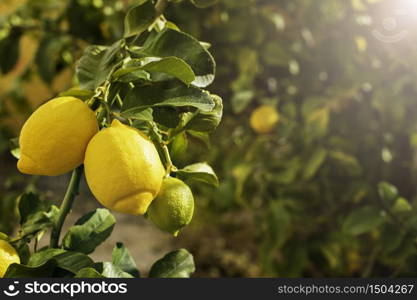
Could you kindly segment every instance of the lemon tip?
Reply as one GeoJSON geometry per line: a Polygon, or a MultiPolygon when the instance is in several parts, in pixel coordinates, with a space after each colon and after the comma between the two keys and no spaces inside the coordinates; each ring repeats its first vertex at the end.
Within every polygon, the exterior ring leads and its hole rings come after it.
{"type": "Polygon", "coordinates": [[[21,153],[20,157],[17,163],[17,167],[20,172],[26,174],[32,174],[38,171],[38,166],[35,161],[34,161],[29,157],[26,155],[22,153],[21,153]]]}
{"type": "Polygon", "coordinates": [[[123,125],[118,119],[114,119],[111,124],[111,127],[119,126],[123,125]]]}
{"type": "Polygon", "coordinates": [[[154,196],[152,192],[148,191],[139,191],[130,194],[127,196],[117,199],[113,205],[113,209],[120,212],[135,215],[143,215],[147,212],[148,208],[153,200],[154,196]]]}

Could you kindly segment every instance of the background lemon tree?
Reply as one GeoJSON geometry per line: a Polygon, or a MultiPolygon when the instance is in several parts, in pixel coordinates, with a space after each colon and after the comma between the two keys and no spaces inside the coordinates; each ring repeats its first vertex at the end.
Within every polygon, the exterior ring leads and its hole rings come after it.
{"type": "MultiPolygon", "coordinates": [[[[195,224],[186,236],[179,237],[191,252],[198,255],[197,275],[206,276],[416,276],[416,131],[415,80],[416,26],[406,26],[407,37],[392,44],[376,39],[374,30],[385,32],[381,24],[385,17],[393,16],[396,7],[408,1],[370,0],[275,1],[263,0],[187,1],[176,1],[165,14],[185,31],[212,44],[210,50],[217,59],[216,82],[209,88],[224,97],[224,120],[214,135],[209,149],[206,134],[194,132],[180,133],[169,147],[173,163],[181,168],[203,158],[209,161],[222,179],[218,191],[203,186],[193,187],[198,196],[195,224]],[[250,125],[251,114],[262,105],[274,106],[280,117],[273,130],[266,134],[258,134],[250,125]]],[[[72,65],[87,43],[109,44],[122,36],[125,5],[128,1],[75,1],[43,1],[44,5],[25,12],[25,20],[35,20],[36,26],[30,26],[19,37],[21,50],[18,63],[2,80],[13,74],[15,84],[1,84],[2,100],[2,148],[6,149],[9,138],[17,136],[19,128],[29,112],[42,101],[63,90],[71,75],[66,66],[72,65]],[[45,84],[43,70],[50,70],[52,80],[45,84]],[[31,46],[30,39],[36,44],[42,40],[43,48],[31,46]],[[61,10],[61,27],[50,21],[57,20],[61,10]],[[35,64],[24,63],[34,60],[35,64]]],[[[21,177],[9,175],[2,192],[1,231],[11,231],[10,213],[17,195],[16,189],[22,185],[31,190],[37,185],[22,181],[21,177]]],[[[4,33],[3,45],[16,49],[17,39],[4,33]]],[[[403,18],[399,25],[412,25],[414,18],[410,15],[403,18]]],[[[6,66],[12,55],[1,55],[0,59],[6,66]]]]}
{"type": "Polygon", "coordinates": [[[365,0],[339,1],[237,1],[229,0],[193,13],[195,17],[189,17],[193,9],[185,2],[170,11],[169,17],[177,20],[190,32],[204,40],[209,37],[213,45],[211,50],[218,59],[217,77],[213,87],[225,100],[224,118],[220,129],[215,133],[209,158],[222,180],[218,191],[205,189],[201,190],[204,217],[216,225],[201,231],[208,238],[204,241],[189,237],[190,246],[200,258],[200,269],[211,276],[416,276],[416,241],[416,112],[415,65],[417,33],[409,1],[369,1],[365,0]],[[279,113],[279,122],[269,134],[261,134],[251,124],[254,110],[264,105],[273,106],[279,113]],[[384,18],[395,17],[396,8],[408,10],[411,14],[399,17],[396,30],[389,32],[382,26],[384,18]],[[375,37],[375,30],[389,36],[406,31],[407,37],[390,44],[375,37]],[[207,250],[207,245],[215,243],[222,250],[215,253],[207,250]]]}
{"type": "MultiPolygon", "coordinates": [[[[1,67],[2,73],[6,74],[14,68],[19,56],[18,45],[23,34],[42,34],[42,39],[36,53],[35,62],[41,79],[50,85],[61,64],[71,66],[75,61],[72,57],[78,50],[83,51],[75,66],[75,87],[58,94],[63,97],[50,101],[35,113],[21,132],[22,153],[16,139],[11,141],[12,154],[20,159],[18,166],[21,171],[29,174],[54,175],[61,174],[68,164],[60,166],[59,153],[51,152],[51,166],[44,165],[34,166],[27,159],[26,154],[38,155],[33,151],[38,145],[32,143],[37,136],[42,136],[42,132],[31,132],[39,123],[49,119],[48,112],[53,112],[56,106],[48,103],[66,101],[72,105],[79,105],[73,97],[84,100],[96,113],[99,128],[116,127],[129,136],[139,133],[120,123],[119,119],[138,129],[152,140],[168,174],[186,181],[195,181],[213,185],[219,184],[217,178],[210,166],[202,162],[178,168],[172,162],[169,148],[180,133],[206,137],[219,125],[222,113],[222,99],[203,90],[214,81],[215,63],[207,44],[201,43],[164,18],[163,13],[169,1],[134,1],[125,14],[126,3],[115,1],[105,6],[102,2],[72,1],[24,2],[2,20],[2,52],[14,50],[7,60],[2,60],[1,67]],[[110,15],[116,18],[113,35],[109,35],[110,45],[86,45],[91,42],[103,40],[101,30],[97,31],[96,25],[101,23],[104,17],[110,15]],[[76,48],[69,52],[68,47],[76,48]]],[[[29,191],[16,198],[20,227],[16,236],[1,235],[2,239],[9,242],[18,252],[20,263],[1,256],[2,264],[12,263],[3,276],[8,277],[46,277],[55,276],[96,277],[139,277],[140,273],[128,251],[122,244],[117,244],[113,250],[111,262],[93,262],[88,255],[110,235],[115,224],[115,219],[107,209],[98,209],[83,216],[65,234],[60,242],[62,225],[76,197],[83,167],[74,170],[64,198],[59,208],[44,201],[35,193],[29,191]],[[44,234],[52,229],[50,246],[38,249],[37,244],[44,234]]],[[[158,199],[168,201],[149,211],[149,217],[160,228],[176,235],[181,228],[189,223],[193,213],[193,197],[190,189],[178,179],[171,178],[158,199]],[[164,223],[170,215],[161,216],[160,206],[178,209],[178,197],[170,198],[173,194],[183,197],[187,204],[180,212],[184,214],[178,224],[164,223]]],[[[150,277],[187,277],[195,270],[192,255],[183,248],[170,253],[154,264],[149,273],[150,277]]],[[[88,181],[95,180],[104,173],[95,171],[100,165],[99,160],[108,149],[103,143],[94,142],[110,130],[106,128],[91,140],[93,150],[87,151],[86,168],[88,181]]],[[[13,97],[13,91],[8,91],[11,97],[7,112],[18,103],[18,97],[13,97]]],[[[62,116],[62,122],[68,122],[66,113],[60,112],[50,120],[62,116]]],[[[105,179],[100,184],[121,186],[121,182],[109,182],[105,179]]],[[[129,212],[135,209],[124,207],[123,211],[129,212]]],[[[71,126],[56,124],[70,130],[71,126]]],[[[74,153],[69,153],[61,159],[66,159],[74,153]]],[[[54,124],[44,124],[45,129],[54,124]]],[[[42,151],[49,148],[45,143],[42,151]]],[[[148,156],[151,149],[145,149],[148,156]]],[[[94,194],[102,195],[95,189],[94,194]]],[[[140,207],[140,215],[145,212],[140,207]]],[[[62,132],[64,140],[66,133],[62,132]]]]}

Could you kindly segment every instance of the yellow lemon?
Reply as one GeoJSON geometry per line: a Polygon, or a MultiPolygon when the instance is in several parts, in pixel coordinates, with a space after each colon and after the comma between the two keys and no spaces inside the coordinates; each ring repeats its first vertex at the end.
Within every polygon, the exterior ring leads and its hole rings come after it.
{"type": "Polygon", "coordinates": [[[60,97],[51,100],[39,107],[29,118],[23,125],[19,139],[20,149],[20,158],[17,165],[18,169],[23,173],[29,174],[53,176],[60,175],[68,172],[82,164],[88,142],[98,131],[98,124],[94,113],[82,100],[72,97],[60,97]]]}
{"type": "Polygon", "coordinates": [[[190,223],[192,219],[194,210],[194,200],[192,192],[188,186],[182,181],[176,178],[169,177],[165,179],[164,178],[161,189],[158,195],[149,207],[148,214],[149,218],[156,226],[162,230],[177,236],[180,229],[181,229],[190,223]]]}
{"type": "Polygon", "coordinates": [[[279,121],[279,115],[275,107],[268,105],[262,105],[253,111],[250,118],[250,124],[253,130],[254,130],[258,133],[267,133],[271,132],[279,121]]]}
{"type": "Polygon", "coordinates": [[[123,124],[116,120],[114,120],[109,128],[104,129],[94,136],[88,145],[84,163],[87,182],[93,194],[102,205],[112,210],[124,213],[136,215],[144,214],[152,201],[159,192],[165,172],[158,153],[154,145],[145,134],[136,129],[123,124]]]}
{"type": "Polygon", "coordinates": [[[20,259],[16,251],[9,243],[4,240],[0,240],[0,278],[2,278],[6,272],[9,266],[13,263],[20,263],[20,259]]]}

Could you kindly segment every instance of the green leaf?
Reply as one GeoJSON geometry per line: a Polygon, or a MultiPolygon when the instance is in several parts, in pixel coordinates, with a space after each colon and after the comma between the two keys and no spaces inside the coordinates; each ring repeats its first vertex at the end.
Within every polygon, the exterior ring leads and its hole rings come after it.
{"type": "Polygon", "coordinates": [[[68,251],[62,249],[46,248],[35,253],[29,258],[28,266],[33,267],[37,267],[42,265],[50,260],[56,260],[56,266],[69,272],[76,273],[80,270],[93,264],[93,260],[84,254],[83,253],[68,251]]]}
{"type": "Polygon", "coordinates": [[[16,159],[20,159],[20,151],[19,138],[17,137],[9,140],[9,146],[10,152],[16,159]]]}
{"type": "Polygon", "coordinates": [[[382,251],[384,251],[384,253],[389,253],[401,246],[401,243],[404,239],[406,235],[406,230],[400,230],[395,226],[391,224],[388,223],[382,228],[380,242],[382,247],[382,251]]]}
{"type": "Polygon", "coordinates": [[[204,92],[197,88],[193,87],[188,87],[182,84],[167,82],[159,83],[151,85],[134,87],[127,95],[122,107],[122,111],[125,116],[133,115],[149,107],[167,106],[176,107],[194,107],[204,111],[211,111],[215,105],[208,93],[204,92]]]}
{"type": "Polygon", "coordinates": [[[370,206],[366,206],[352,212],[345,220],[343,224],[342,229],[345,233],[353,235],[359,235],[368,232],[382,224],[384,220],[384,218],[379,210],[370,206]]]}
{"type": "Polygon", "coordinates": [[[94,93],[93,91],[76,88],[72,88],[68,90],[60,93],[59,94],[60,97],[74,97],[80,99],[84,101],[91,99],[93,97],[94,93]]]}
{"type": "Polygon", "coordinates": [[[341,258],[341,251],[340,246],[334,243],[330,243],[328,244],[324,244],[321,248],[321,250],[328,263],[331,268],[336,268],[340,266],[342,262],[341,261],[340,256],[341,258]]]}
{"type": "Polygon", "coordinates": [[[282,165],[280,169],[277,169],[275,173],[271,174],[267,174],[267,180],[278,183],[279,184],[288,184],[296,182],[297,177],[302,167],[302,163],[300,157],[296,156],[294,158],[290,158],[283,162],[281,162],[282,165]]]}
{"type": "Polygon", "coordinates": [[[146,0],[141,0],[138,4],[131,8],[127,13],[124,22],[125,29],[124,30],[124,38],[139,34],[146,30],[154,21],[156,17],[156,13],[155,8],[152,1],[146,0]]]}
{"type": "Polygon", "coordinates": [[[3,240],[8,241],[9,238],[8,235],[2,232],[0,232],[0,240],[3,240]]]}
{"type": "Polygon", "coordinates": [[[210,140],[209,134],[205,132],[194,131],[192,130],[187,130],[187,135],[202,143],[206,148],[210,148],[211,145],[210,140]]]}
{"type": "Polygon", "coordinates": [[[124,69],[120,69],[121,72],[117,75],[116,81],[127,83],[131,82],[135,82],[141,80],[149,81],[151,78],[149,73],[143,70],[138,69],[134,68],[126,68],[124,69]]]}
{"type": "Polygon", "coordinates": [[[157,126],[155,122],[151,122],[139,120],[134,120],[136,121],[132,122],[131,126],[143,132],[144,133],[156,144],[157,148],[160,148],[160,144],[163,142],[163,138],[161,133],[159,131],[157,126]]]}
{"type": "Polygon", "coordinates": [[[392,207],[393,212],[396,213],[400,213],[412,211],[412,207],[408,201],[404,198],[402,197],[398,197],[392,207]]]}
{"type": "Polygon", "coordinates": [[[59,62],[61,52],[65,46],[62,38],[58,36],[51,35],[47,35],[41,41],[36,53],[35,60],[38,70],[40,77],[47,83],[51,83],[57,72],[57,66],[59,62]]]}
{"type": "Polygon", "coordinates": [[[378,193],[384,203],[389,206],[393,204],[395,200],[399,197],[398,191],[396,187],[387,182],[380,182],[378,185],[378,193]]]}
{"type": "Polygon", "coordinates": [[[330,111],[328,107],[322,107],[324,108],[319,108],[310,113],[306,116],[306,137],[307,135],[310,139],[319,138],[320,138],[326,135],[328,131],[328,128],[330,120],[330,111]]]}
{"type": "Polygon", "coordinates": [[[307,180],[312,178],[323,164],[325,160],[327,155],[327,151],[323,148],[319,148],[317,149],[316,149],[308,160],[303,170],[302,176],[304,180],[307,180]]]}
{"type": "Polygon", "coordinates": [[[362,173],[362,168],[357,158],[347,153],[346,153],[339,151],[328,151],[328,156],[338,164],[343,169],[350,175],[353,176],[357,176],[362,173]]]}
{"type": "Polygon", "coordinates": [[[117,266],[110,262],[100,262],[102,263],[97,263],[93,265],[93,267],[98,273],[107,278],[133,278],[133,276],[132,275],[128,273],[123,271],[119,266],[117,266]]]}
{"type": "Polygon", "coordinates": [[[189,1],[197,7],[200,8],[205,8],[213,5],[217,3],[219,1],[217,0],[191,0],[189,1]]]}
{"type": "Polygon", "coordinates": [[[36,267],[41,265],[58,255],[66,252],[66,250],[62,249],[49,248],[45,248],[35,253],[33,253],[28,262],[27,265],[31,267],[36,267]]]}
{"type": "Polygon", "coordinates": [[[217,128],[221,121],[223,113],[223,105],[222,100],[219,96],[215,95],[211,95],[215,105],[212,111],[208,112],[199,112],[186,124],[186,129],[198,131],[208,132],[212,131],[217,128]]]}
{"type": "Polygon", "coordinates": [[[9,72],[13,69],[17,62],[19,57],[19,47],[20,39],[22,35],[22,30],[16,27],[11,30],[8,36],[0,41],[0,69],[3,74],[5,74],[9,72]]]}
{"type": "Polygon", "coordinates": [[[117,65],[120,59],[117,55],[121,48],[122,41],[121,40],[108,47],[94,45],[86,48],[83,55],[78,62],[76,66],[76,73],[81,89],[94,90],[105,81],[107,80],[111,72],[117,65]]]}
{"type": "Polygon", "coordinates": [[[102,11],[104,3],[108,3],[108,1],[103,2],[95,1],[58,1],[52,0],[38,1],[34,1],[30,1],[27,3],[37,3],[40,7],[35,11],[44,12],[37,18],[41,18],[42,22],[47,24],[48,20],[54,20],[51,25],[54,26],[58,26],[57,22],[61,19],[64,19],[67,23],[68,29],[64,31],[72,37],[76,37],[85,41],[95,41],[104,40],[101,24],[103,24],[104,18],[103,11],[102,11]],[[57,17],[49,17],[45,14],[46,12],[44,7],[45,3],[50,3],[55,6],[54,8],[50,8],[49,12],[54,12],[57,17]],[[58,14],[56,9],[56,5],[64,6],[62,12],[58,14]]]}
{"type": "Polygon", "coordinates": [[[267,231],[267,236],[271,244],[276,249],[281,247],[287,238],[291,227],[291,216],[285,207],[282,202],[272,202],[269,207],[266,213],[266,217],[265,219],[267,231]]]}
{"type": "Polygon", "coordinates": [[[98,246],[110,236],[115,224],[115,217],[106,209],[97,209],[89,213],[80,218],[75,224],[74,226],[70,227],[63,240],[63,245],[65,249],[71,250],[88,254],[93,252],[97,246],[98,246]]]}
{"type": "Polygon", "coordinates": [[[117,266],[122,270],[137,278],[140,277],[140,274],[135,262],[133,258],[128,250],[123,244],[124,243],[117,243],[112,253],[112,261],[113,265],[117,266]]]}
{"type": "Polygon", "coordinates": [[[20,239],[14,242],[11,242],[11,245],[14,247],[18,254],[20,258],[20,263],[23,264],[27,264],[31,254],[30,252],[29,245],[27,239],[20,239]]]}
{"type": "Polygon", "coordinates": [[[142,74],[141,77],[146,80],[150,80],[150,75],[146,72],[142,70],[141,69],[143,63],[143,59],[131,59],[123,64],[123,66],[119,68],[112,74],[112,78],[116,80],[120,80],[121,82],[121,78],[127,75],[135,72],[139,70],[142,74]]]}
{"type": "Polygon", "coordinates": [[[121,114],[122,117],[128,117],[136,120],[147,121],[153,121],[153,109],[151,108],[147,108],[147,109],[133,113],[129,113],[125,114],[123,111],[121,114]]]}
{"type": "Polygon", "coordinates": [[[241,113],[250,103],[254,97],[254,92],[251,90],[238,90],[233,96],[231,100],[231,102],[232,108],[234,113],[241,113]]]}
{"type": "Polygon", "coordinates": [[[20,264],[14,264],[10,265],[5,274],[3,278],[41,278],[52,277],[56,267],[56,261],[50,260],[42,265],[34,267],[27,266],[20,264]]]}
{"type": "Polygon", "coordinates": [[[215,62],[211,54],[195,39],[191,36],[183,32],[167,28],[154,36],[150,36],[143,47],[138,54],[157,57],[176,57],[185,61],[191,68],[193,70],[196,77],[192,84],[199,87],[205,87],[213,82],[215,73],[215,62]]]}
{"type": "Polygon", "coordinates": [[[121,82],[112,82],[109,87],[108,99],[109,105],[111,109],[117,109],[113,106],[118,106],[117,110],[122,106],[123,100],[126,96],[128,92],[131,88],[128,84],[121,82]]]}
{"type": "Polygon", "coordinates": [[[245,162],[241,163],[240,163],[233,167],[232,174],[235,179],[236,184],[234,190],[234,194],[237,202],[241,203],[242,205],[244,202],[244,190],[246,186],[246,182],[250,175],[253,174],[254,167],[252,163],[245,162]]]}
{"type": "Polygon", "coordinates": [[[86,255],[82,253],[70,251],[65,251],[65,252],[54,257],[53,259],[57,261],[57,266],[61,268],[62,269],[66,270],[75,274],[76,273],[83,268],[87,267],[93,264],[94,263],[92,259],[86,255]]]}
{"type": "Polygon", "coordinates": [[[19,198],[18,207],[20,219],[20,224],[22,225],[29,220],[31,216],[39,212],[42,212],[48,208],[48,205],[44,202],[40,200],[38,195],[34,193],[30,192],[28,193],[22,194],[19,198]]]}
{"type": "Polygon", "coordinates": [[[406,227],[405,228],[412,231],[412,232],[416,232],[417,230],[417,216],[415,215],[413,215],[404,220],[405,222],[406,227]]]}
{"type": "Polygon", "coordinates": [[[48,228],[52,227],[58,215],[59,210],[56,206],[52,206],[40,200],[36,194],[32,193],[27,193],[21,195],[19,199],[18,206],[19,213],[20,217],[21,231],[21,236],[35,235],[44,230],[48,228]]]}
{"type": "Polygon", "coordinates": [[[287,66],[289,62],[292,58],[288,50],[286,49],[285,44],[280,43],[275,41],[269,41],[262,47],[263,53],[262,52],[262,57],[266,64],[270,66],[287,66]]]}
{"type": "Polygon", "coordinates": [[[189,165],[184,168],[180,170],[176,173],[179,178],[183,180],[194,180],[204,182],[210,185],[217,187],[219,184],[218,178],[212,168],[206,163],[194,163],[196,164],[189,165]]]}
{"type": "Polygon", "coordinates": [[[151,72],[158,72],[167,74],[172,76],[180,80],[188,85],[192,83],[195,79],[195,75],[193,71],[189,65],[183,60],[179,58],[175,57],[167,57],[163,58],[157,58],[141,67],[144,70],[151,72]]]}
{"type": "Polygon", "coordinates": [[[180,112],[176,109],[173,107],[155,107],[153,110],[153,120],[159,124],[164,126],[168,128],[176,128],[178,125],[180,121],[180,112]]]}
{"type": "Polygon", "coordinates": [[[49,211],[45,212],[38,212],[32,215],[21,227],[21,236],[25,236],[36,235],[46,229],[50,228],[54,225],[59,213],[59,208],[54,205],[50,207],[49,211]]]}
{"type": "Polygon", "coordinates": [[[80,270],[76,273],[76,274],[74,278],[106,278],[103,276],[97,271],[93,268],[84,268],[80,270]]]}
{"type": "Polygon", "coordinates": [[[162,278],[189,278],[191,274],[195,271],[195,267],[193,257],[186,249],[180,249],[169,253],[159,260],[154,263],[149,273],[149,277],[162,278]]]}

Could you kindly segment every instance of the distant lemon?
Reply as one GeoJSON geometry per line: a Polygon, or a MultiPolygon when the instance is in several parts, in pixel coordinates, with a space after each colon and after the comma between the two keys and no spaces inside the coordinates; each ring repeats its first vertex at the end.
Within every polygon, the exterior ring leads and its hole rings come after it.
{"type": "Polygon", "coordinates": [[[20,263],[20,259],[16,251],[9,243],[4,240],[0,240],[0,278],[4,277],[5,274],[9,266],[13,263],[20,263]]]}
{"type": "Polygon", "coordinates": [[[259,133],[267,133],[271,132],[279,121],[279,115],[275,107],[268,105],[262,105],[253,111],[250,118],[250,124],[253,130],[259,133]]]}
{"type": "Polygon", "coordinates": [[[134,128],[123,124],[117,120],[114,120],[109,128],[104,129],[94,136],[88,145],[84,163],[87,182],[93,194],[102,205],[112,210],[124,213],[136,215],[144,214],[152,201],[159,192],[165,171],[155,146],[148,138],[145,134],[134,128]]]}
{"type": "Polygon", "coordinates": [[[158,195],[150,206],[148,211],[148,215],[150,219],[156,226],[162,230],[177,236],[180,229],[181,229],[190,223],[192,219],[194,210],[194,198],[191,189],[182,181],[176,178],[169,177],[165,179],[164,178],[161,189],[158,195]]]}
{"type": "Polygon", "coordinates": [[[23,173],[29,174],[53,176],[60,175],[68,172],[82,164],[88,142],[98,131],[98,124],[94,113],[82,100],[72,97],[60,97],[51,100],[39,107],[29,118],[25,123],[22,128],[19,139],[20,151],[20,158],[17,164],[18,169],[23,173]]]}

